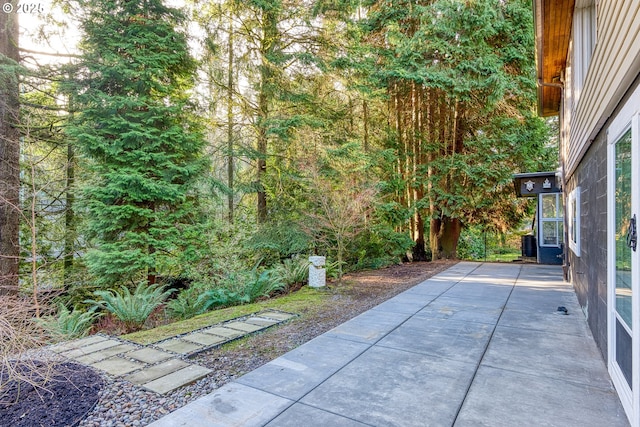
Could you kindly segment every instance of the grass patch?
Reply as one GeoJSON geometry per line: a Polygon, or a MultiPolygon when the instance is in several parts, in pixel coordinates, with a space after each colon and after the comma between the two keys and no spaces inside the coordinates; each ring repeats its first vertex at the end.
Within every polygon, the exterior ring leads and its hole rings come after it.
{"type": "Polygon", "coordinates": [[[503,253],[491,253],[487,254],[486,260],[490,262],[511,262],[517,260],[521,255],[521,250],[511,250],[503,253]]]}
{"type": "Polygon", "coordinates": [[[325,289],[321,290],[310,288],[305,286],[297,292],[278,298],[261,301],[249,304],[225,308],[205,313],[186,320],[175,322],[155,328],[136,332],[121,336],[121,338],[140,344],[145,345],[160,341],[175,336],[191,332],[195,330],[210,326],[239,317],[244,316],[267,309],[273,309],[304,315],[314,312],[326,303],[330,302],[332,292],[325,289]]]}

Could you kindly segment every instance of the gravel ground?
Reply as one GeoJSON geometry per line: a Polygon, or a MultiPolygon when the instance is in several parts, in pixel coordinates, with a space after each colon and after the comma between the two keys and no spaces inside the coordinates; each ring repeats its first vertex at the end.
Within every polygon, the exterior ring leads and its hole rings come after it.
{"type": "Polygon", "coordinates": [[[189,360],[195,363],[212,369],[213,373],[200,381],[163,396],[147,391],[128,382],[103,376],[103,384],[97,404],[78,425],[82,427],[144,426],[198,398],[212,392],[225,384],[283,354],[428,278],[454,264],[451,260],[425,263],[410,263],[373,271],[361,272],[345,276],[344,285],[331,285],[327,291],[331,293],[331,303],[310,310],[288,323],[228,345],[199,354],[189,360]]]}

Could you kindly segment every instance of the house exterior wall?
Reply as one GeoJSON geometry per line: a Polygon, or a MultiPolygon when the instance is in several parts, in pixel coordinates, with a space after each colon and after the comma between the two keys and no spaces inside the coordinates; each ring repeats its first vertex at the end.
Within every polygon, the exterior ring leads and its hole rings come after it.
{"type": "Polygon", "coordinates": [[[566,181],[564,191],[566,205],[568,194],[580,186],[580,256],[576,255],[571,249],[567,249],[568,275],[575,288],[577,295],[597,344],[605,360],[608,356],[607,315],[607,128],[611,119],[615,117],[620,106],[637,85],[640,72],[640,2],[627,0],[613,1],[582,0],[577,2],[564,77],[565,88],[560,113],[560,158],[566,181]],[[584,48],[584,37],[592,37],[594,29],[587,29],[586,8],[592,8],[596,36],[591,58],[587,58],[588,53],[584,48]]]}
{"type": "MultiPolygon", "coordinates": [[[[633,164],[638,163],[638,115],[640,111],[640,0],[576,0],[565,65],[561,78],[563,84],[561,104],[559,110],[561,131],[559,148],[565,203],[565,224],[568,246],[566,251],[567,275],[572,283],[597,345],[607,365],[632,426],[640,426],[640,387],[638,359],[640,336],[637,283],[633,280],[632,325],[623,326],[616,320],[619,312],[607,302],[628,301],[614,292],[623,267],[609,271],[609,267],[615,265],[615,243],[608,231],[615,230],[615,211],[614,182],[608,182],[608,176],[616,176],[615,149],[613,145],[628,126],[633,126],[633,164]],[[626,342],[632,343],[633,349],[624,348],[626,342]],[[633,377],[630,381],[628,373],[633,370],[633,377]]],[[[632,188],[635,195],[628,200],[636,206],[638,183],[634,181],[632,188]]],[[[637,269],[638,257],[636,253],[633,262],[637,269]]]]}
{"type": "Polygon", "coordinates": [[[579,302],[582,307],[595,340],[604,359],[607,360],[607,234],[607,143],[606,132],[601,132],[590,146],[588,150],[572,176],[566,183],[565,195],[580,187],[580,256],[576,255],[573,250],[568,249],[567,258],[569,266],[569,277],[574,286],[579,302]]]}
{"type": "MultiPolygon", "coordinates": [[[[562,126],[566,147],[564,164],[566,176],[570,177],[577,169],[582,159],[601,132],[602,128],[640,72],[640,2],[636,0],[616,0],[598,1],[592,0],[576,2],[576,17],[580,12],[580,7],[593,7],[596,11],[595,18],[596,32],[595,45],[592,56],[588,62],[588,70],[580,71],[585,73],[583,82],[577,82],[580,73],[568,68],[566,72],[574,77],[573,81],[565,76],[565,96],[562,114],[566,119],[562,126]],[[580,83],[579,99],[574,102],[570,95],[574,91],[572,86],[567,87],[568,82],[573,86],[580,83]]],[[[583,37],[588,37],[591,32],[585,33],[585,27],[574,26],[572,33],[572,49],[570,58],[573,69],[583,61],[584,51],[575,47],[583,37]]]]}

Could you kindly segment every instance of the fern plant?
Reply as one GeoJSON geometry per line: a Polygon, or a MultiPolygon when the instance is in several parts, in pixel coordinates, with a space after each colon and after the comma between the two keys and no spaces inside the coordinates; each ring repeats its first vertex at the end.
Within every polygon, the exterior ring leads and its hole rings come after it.
{"type": "Polygon", "coordinates": [[[258,271],[254,269],[251,275],[245,285],[245,293],[250,302],[262,297],[267,297],[273,293],[281,290],[285,288],[285,284],[270,270],[264,271],[258,275],[258,271]]]}
{"type": "Polygon", "coordinates": [[[204,292],[199,298],[199,302],[202,306],[204,311],[224,307],[232,306],[252,302],[246,293],[240,293],[232,291],[226,288],[216,288],[204,292]]]}
{"type": "Polygon", "coordinates": [[[95,320],[102,315],[96,311],[96,306],[85,312],[79,309],[70,310],[63,304],[59,304],[58,312],[57,316],[49,316],[43,319],[44,326],[56,337],[61,337],[65,339],[71,339],[80,338],[86,336],[95,320]]]}
{"type": "Polygon", "coordinates": [[[346,264],[344,261],[334,261],[332,262],[327,262],[325,266],[326,270],[326,276],[333,279],[337,279],[341,276],[342,266],[346,264]]]}
{"type": "Polygon", "coordinates": [[[200,295],[192,289],[186,289],[179,293],[177,297],[166,304],[170,316],[182,320],[190,318],[207,310],[206,309],[200,295]]]}
{"type": "Polygon", "coordinates": [[[164,286],[160,284],[148,285],[144,282],[140,282],[132,294],[128,287],[122,286],[119,292],[111,290],[100,290],[93,292],[100,300],[87,300],[86,302],[92,304],[96,307],[106,310],[111,313],[124,323],[127,333],[140,329],[154,309],[160,305],[174,291],[172,289],[163,290],[164,286]]]}
{"type": "Polygon", "coordinates": [[[309,261],[304,258],[288,258],[274,268],[274,276],[283,283],[286,287],[297,284],[303,284],[308,281],[309,261]]]}

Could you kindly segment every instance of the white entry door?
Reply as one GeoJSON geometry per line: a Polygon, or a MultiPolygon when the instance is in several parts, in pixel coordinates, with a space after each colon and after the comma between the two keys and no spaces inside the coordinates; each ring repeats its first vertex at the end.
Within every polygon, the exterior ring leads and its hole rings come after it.
{"type": "Polygon", "coordinates": [[[608,357],[609,370],[613,381],[632,425],[636,426],[640,425],[640,374],[639,370],[640,320],[640,290],[639,286],[640,248],[639,236],[640,218],[640,167],[639,150],[640,132],[638,112],[623,109],[610,128],[608,138],[609,146],[608,159],[608,357]]]}

